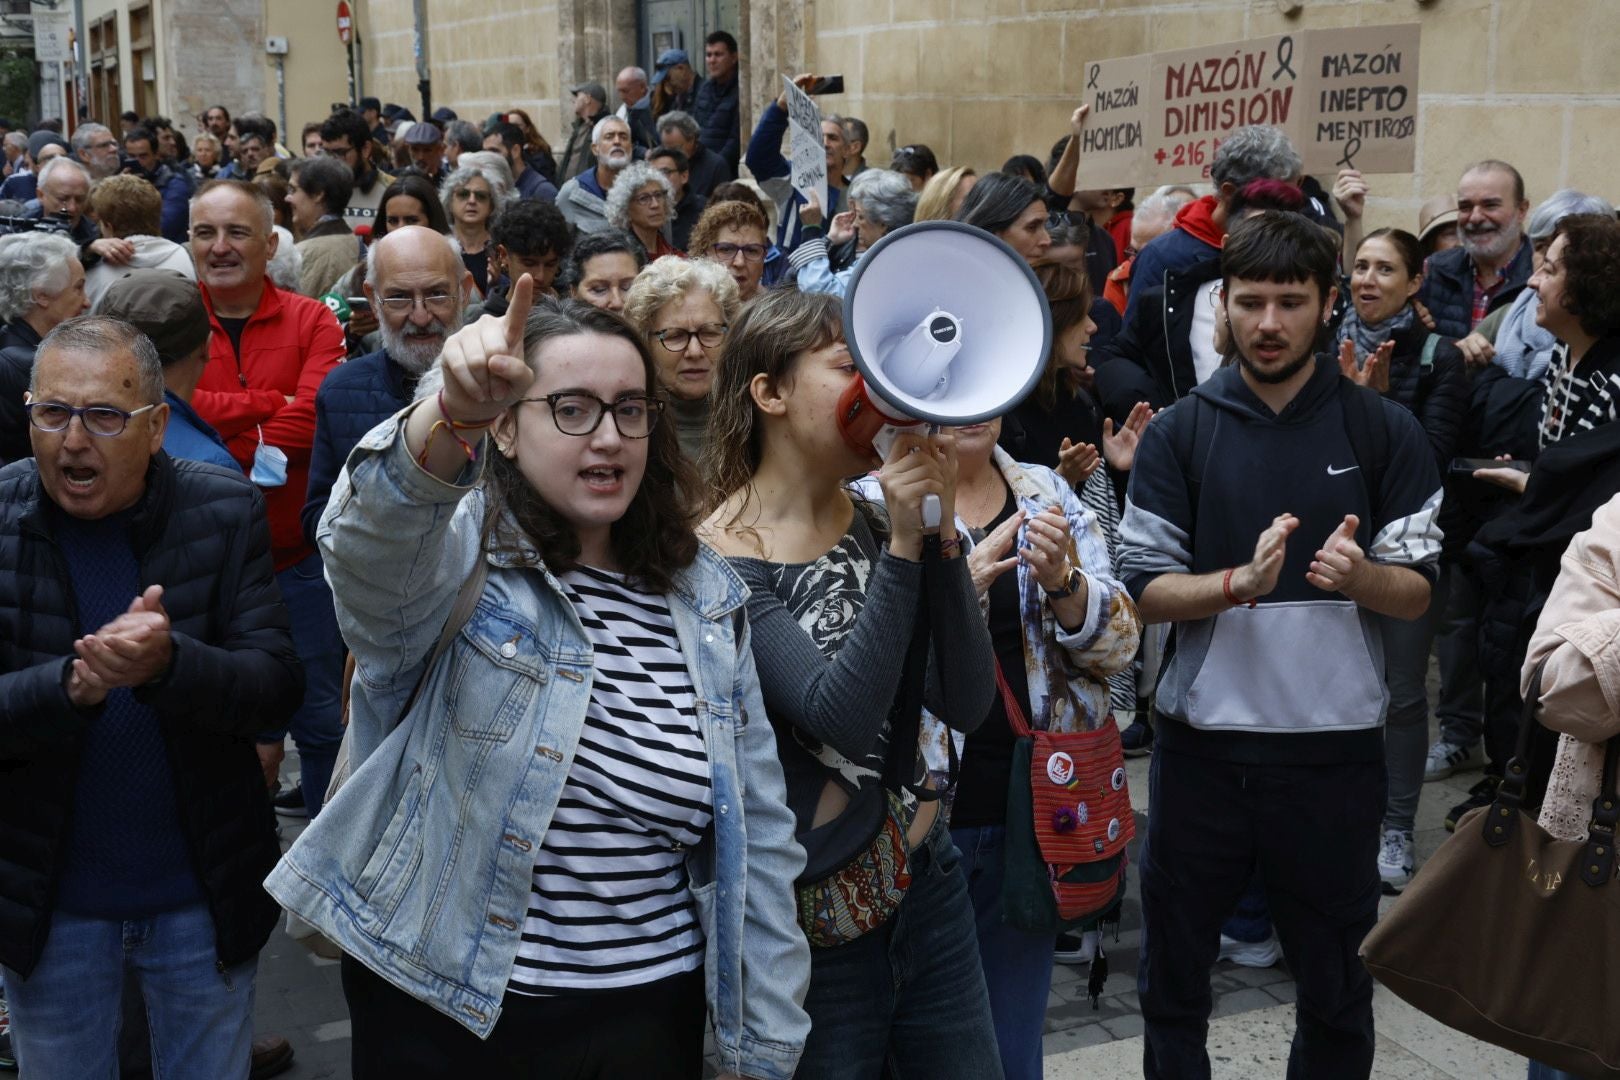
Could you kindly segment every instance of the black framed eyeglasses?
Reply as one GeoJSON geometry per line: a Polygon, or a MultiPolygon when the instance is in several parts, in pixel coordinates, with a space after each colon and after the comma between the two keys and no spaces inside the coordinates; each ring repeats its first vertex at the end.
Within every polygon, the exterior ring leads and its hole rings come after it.
{"type": "Polygon", "coordinates": [[[714,243],[710,249],[720,262],[731,263],[739,253],[744,256],[745,261],[752,263],[763,262],[767,248],[762,244],[737,244],[728,242],[714,243]]]}
{"type": "Polygon", "coordinates": [[[25,407],[32,425],[43,432],[54,433],[65,430],[75,416],[79,417],[86,431],[92,435],[111,438],[122,434],[131,418],[155,408],[157,404],[149,404],[132,411],[125,411],[115,407],[102,405],[83,407],[76,407],[54,401],[26,402],[25,407]]]}
{"type": "Polygon", "coordinates": [[[618,432],[624,438],[643,439],[649,436],[664,408],[664,401],[645,395],[627,395],[609,403],[593,395],[577,391],[567,391],[534,398],[519,399],[519,403],[544,403],[549,406],[554,423],[561,433],[573,436],[590,436],[599,426],[603,417],[611,412],[618,432]]]}
{"type": "Polygon", "coordinates": [[[729,324],[707,324],[694,331],[683,328],[669,328],[653,332],[652,336],[656,338],[667,351],[678,354],[686,350],[694,336],[704,348],[716,348],[722,343],[729,328],[729,324]]]}

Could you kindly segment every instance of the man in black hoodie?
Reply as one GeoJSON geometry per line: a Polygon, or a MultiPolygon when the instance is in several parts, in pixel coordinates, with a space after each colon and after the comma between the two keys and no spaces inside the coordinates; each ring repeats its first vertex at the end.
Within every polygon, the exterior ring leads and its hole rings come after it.
{"type": "Polygon", "coordinates": [[[1377,613],[1410,620],[1426,610],[1439,549],[1440,482],[1425,434],[1411,413],[1340,376],[1334,361],[1314,355],[1335,295],[1337,247],[1321,228],[1295,213],[1267,210],[1231,232],[1222,251],[1223,303],[1235,359],[1151,422],[1137,452],[1121,532],[1120,571],[1146,622],[1172,622],[1172,647],[1157,694],[1159,725],[1141,870],[1144,931],[1138,986],[1146,1028],[1145,1077],[1208,1077],[1209,972],[1216,959],[1220,927],[1254,874],[1258,875],[1298,988],[1297,1026],[1288,1074],[1291,1080],[1369,1076],[1374,1052],[1371,981],[1357,957],[1360,940],[1375,922],[1380,888],[1376,863],[1385,786],[1382,724],[1387,703],[1377,613]]]}

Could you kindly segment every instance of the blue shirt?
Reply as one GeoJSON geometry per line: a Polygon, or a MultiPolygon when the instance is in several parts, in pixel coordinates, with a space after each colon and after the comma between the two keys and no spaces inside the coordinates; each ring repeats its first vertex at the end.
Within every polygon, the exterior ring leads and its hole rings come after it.
{"type": "Polygon", "coordinates": [[[165,389],[165,401],[170,406],[171,412],[164,438],[163,448],[173,458],[198,461],[218,465],[238,473],[243,472],[240,464],[233,458],[222,439],[214,429],[196,413],[189,404],[171,391],[165,389]]]}

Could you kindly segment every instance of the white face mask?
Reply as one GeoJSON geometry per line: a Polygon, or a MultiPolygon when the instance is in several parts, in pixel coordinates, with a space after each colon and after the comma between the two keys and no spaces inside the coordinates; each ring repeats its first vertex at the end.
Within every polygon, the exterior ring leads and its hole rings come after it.
{"type": "Polygon", "coordinates": [[[261,427],[259,433],[259,443],[256,449],[250,476],[251,481],[260,487],[269,488],[283,486],[288,482],[288,459],[286,454],[280,449],[264,442],[261,427]]]}

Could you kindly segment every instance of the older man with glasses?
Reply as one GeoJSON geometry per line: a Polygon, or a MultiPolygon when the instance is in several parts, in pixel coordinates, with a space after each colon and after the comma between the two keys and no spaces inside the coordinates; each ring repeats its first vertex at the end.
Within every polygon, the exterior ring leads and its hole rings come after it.
{"type": "Polygon", "coordinates": [[[8,552],[0,617],[0,755],[9,763],[0,794],[0,836],[9,854],[0,889],[0,961],[20,1069],[37,1078],[115,1075],[125,978],[137,985],[150,1021],[152,1056],[170,1077],[247,1078],[257,957],[281,914],[261,883],[280,855],[254,746],[254,732],[282,724],[298,704],[303,680],[274,576],[263,499],[248,479],[161,453],[169,413],[159,356],[149,339],[122,321],[93,317],[70,320],[50,332],[40,346],[27,405],[33,456],[0,471],[0,545],[8,552]]]}

